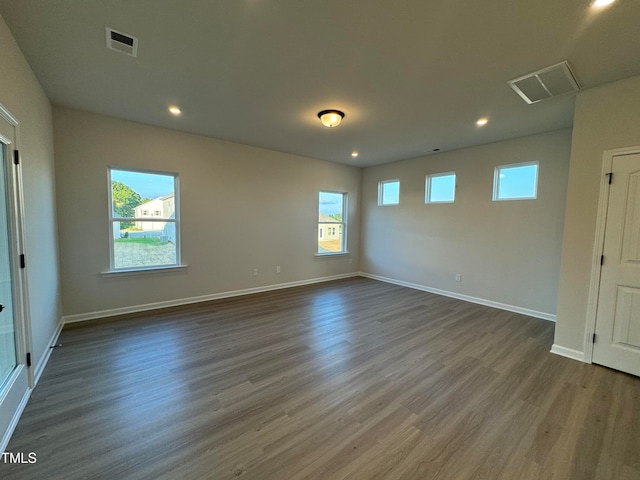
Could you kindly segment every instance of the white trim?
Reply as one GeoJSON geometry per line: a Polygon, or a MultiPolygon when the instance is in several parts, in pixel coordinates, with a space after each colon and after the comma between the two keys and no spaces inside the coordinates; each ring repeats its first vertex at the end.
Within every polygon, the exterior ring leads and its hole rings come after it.
{"type": "Polygon", "coordinates": [[[640,146],[635,146],[609,150],[603,152],[602,168],[596,224],[596,228],[594,238],[594,246],[592,254],[591,269],[591,276],[588,296],[586,318],[586,323],[583,341],[584,351],[584,361],[591,363],[593,356],[593,347],[592,336],[595,331],[601,272],[601,268],[600,259],[604,250],[605,228],[606,224],[609,195],[609,184],[607,174],[611,172],[613,163],[613,158],[617,156],[631,155],[640,153],[640,146]]]}
{"type": "Polygon", "coordinates": [[[556,315],[550,313],[542,312],[522,307],[502,303],[480,298],[443,290],[422,285],[381,276],[360,272],[360,276],[368,278],[411,288],[457,299],[499,309],[521,314],[554,322],[556,321],[556,315]]]}
{"type": "Polygon", "coordinates": [[[30,387],[26,389],[24,394],[9,424],[0,441],[0,452],[5,452],[5,451],[18,423],[31,395],[33,388],[30,387]]]}
{"type": "MultiPolygon", "coordinates": [[[[0,117],[4,118],[8,123],[15,127],[18,127],[19,123],[17,119],[1,104],[0,105],[0,117]]],[[[16,140],[17,143],[17,139],[13,139],[16,140]]]]}
{"type": "Polygon", "coordinates": [[[0,441],[0,452],[4,452],[9,442],[34,389],[41,377],[50,358],[53,348],[49,347],[56,344],[63,328],[64,324],[61,318],[48,344],[49,348],[46,348],[39,362],[33,370],[33,384],[25,392],[9,424],[0,441]]]}
{"type": "Polygon", "coordinates": [[[305,280],[231,291],[186,298],[165,301],[99,311],[73,315],[63,316],[64,325],[79,322],[126,314],[135,313],[164,308],[191,304],[245,295],[289,288],[360,276],[356,271],[351,273],[336,275],[305,280]]]}
{"type": "Polygon", "coordinates": [[[323,230],[319,225],[338,225],[342,227],[342,237],[341,246],[342,250],[339,252],[326,252],[329,254],[349,254],[348,247],[348,192],[328,190],[319,190],[317,212],[320,213],[320,198],[323,193],[341,195],[342,197],[342,212],[341,210],[342,221],[324,222],[318,221],[316,225],[315,245],[316,251],[316,256],[321,256],[325,254],[319,253],[317,251],[319,247],[319,241],[325,237],[322,234],[323,230]]]}
{"type": "Polygon", "coordinates": [[[43,352],[40,360],[36,366],[34,370],[34,387],[38,383],[43,372],[49,360],[53,350],[52,346],[57,344],[60,335],[64,326],[64,322],[60,320],[48,344],[48,348],[43,352]]]}
{"type": "MultiPolygon", "coordinates": [[[[120,271],[142,270],[147,267],[139,268],[125,268],[120,270],[115,267],[114,238],[114,222],[131,221],[133,218],[118,218],[114,217],[113,201],[112,174],[114,170],[124,172],[173,177],[174,185],[174,219],[168,219],[160,218],[159,221],[175,223],[175,235],[176,263],[169,266],[182,267],[180,227],[181,229],[180,210],[180,193],[179,174],[176,172],[171,172],[109,165],[107,174],[108,202],[109,240],[109,271],[101,273],[110,273],[120,271]]],[[[157,222],[159,220],[146,217],[144,219],[136,218],[135,221],[157,222]]],[[[149,266],[152,270],[155,266],[149,266]]]]}
{"type": "Polygon", "coordinates": [[[451,171],[447,172],[432,174],[426,174],[425,179],[425,193],[424,204],[437,204],[454,203],[455,201],[456,181],[457,183],[456,171],[451,171]],[[445,177],[446,176],[454,176],[453,195],[453,199],[451,200],[432,201],[430,198],[432,191],[432,178],[445,177]]]}
{"type": "Polygon", "coordinates": [[[109,271],[100,272],[100,275],[104,277],[109,276],[125,276],[145,274],[160,273],[169,272],[167,271],[186,270],[188,267],[188,265],[181,264],[183,265],[173,265],[149,267],[121,269],[109,271]]]}
{"type": "Polygon", "coordinates": [[[378,206],[394,206],[400,204],[400,179],[390,179],[388,180],[383,180],[378,182],[378,206]],[[383,196],[384,185],[390,183],[398,183],[398,201],[393,203],[384,201],[384,194],[383,196]]]}
{"type": "Polygon", "coordinates": [[[537,199],[537,191],[539,176],[539,171],[540,167],[538,161],[528,161],[530,162],[525,162],[510,164],[496,166],[494,170],[493,195],[493,201],[497,202],[508,201],[529,200],[533,200],[537,199]],[[530,166],[535,166],[534,191],[533,196],[523,197],[499,197],[501,169],[507,169],[527,167],[530,166]]]}
{"type": "Polygon", "coordinates": [[[592,363],[587,361],[585,357],[585,352],[583,352],[565,347],[555,344],[553,344],[550,352],[564,357],[583,362],[588,363],[592,363]]]}

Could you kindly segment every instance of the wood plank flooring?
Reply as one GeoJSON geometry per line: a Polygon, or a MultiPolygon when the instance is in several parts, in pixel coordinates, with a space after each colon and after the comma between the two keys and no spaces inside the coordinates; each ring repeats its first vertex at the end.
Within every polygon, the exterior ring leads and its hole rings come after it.
{"type": "Polygon", "coordinates": [[[477,479],[640,480],[640,378],[550,354],[554,323],[362,278],[346,280],[246,296],[75,325],[66,327],[43,375],[9,444],[8,452],[36,452],[36,464],[0,464],[1,479],[340,479],[477,479]]]}

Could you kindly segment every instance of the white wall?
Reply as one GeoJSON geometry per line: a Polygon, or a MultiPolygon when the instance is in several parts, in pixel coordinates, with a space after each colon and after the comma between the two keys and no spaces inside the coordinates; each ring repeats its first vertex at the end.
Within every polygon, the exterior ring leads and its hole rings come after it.
{"type": "Polygon", "coordinates": [[[0,16],[0,102],[19,120],[19,147],[21,152],[23,179],[26,263],[29,288],[32,340],[32,358],[34,366],[42,366],[41,362],[49,350],[49,343],[59,325],[61,317],[59,272],[56,233],[55,183],[54,176],[54,156],[51,105],[14,40],[4,20],[0,16]]]}
{"type": "Polygon", "coordinates": [[[558,315],[554,346],[572,350],[579,354],[584,353],[584,344],[587,331],[586,318],[592,263],[603,154],[607,150],[640,145],[640,76],[578,93],[576,103],[567,202],[558,307],[558,315]]]}
{"type": "Polygon", "coordinates": [[[54,121],[59,230],[64,312],[65,316],[79,315],[291,282],[297,282],[358,272],[360,169],[130,122],[68,108],[54,107],[54,121]],[[105,277],[99,274],[109,268],[108,200],[107,169],[109,165],[178,172],[180,181],[182,256],[188,270],[129,276],[105,277]],[[316,258],[318,194],[320,190],[343,191],[349,194],[348,256],[316,258]],[[254,267],[260,271],[257,277],[252,275],[254,267]],[[276,274],[276,265],[281,266],[281,274],[276,274]]]}
{"type": "Polygon", "coordinates": [[[366,273],[528,310],[548,318],[556,313],[557,293],[567,178],[570,153],[571,129],[557,131],[364,169],[362,187],[362,228],[361,269],[366,273]],[[492,202],[494,166],[529,161],[539,161],[538,199],[534,200],[492,202]],[[456,198],[453,204],[424,204],[424,187],[426,174],[455,171],[457,176],[456,198]],[[379,180],[400,179],[400,204],[396,206],[377,206],[377,187],[379,180]],[[455,273],[462,273],[462,282],[455,282],[455,273]]]}

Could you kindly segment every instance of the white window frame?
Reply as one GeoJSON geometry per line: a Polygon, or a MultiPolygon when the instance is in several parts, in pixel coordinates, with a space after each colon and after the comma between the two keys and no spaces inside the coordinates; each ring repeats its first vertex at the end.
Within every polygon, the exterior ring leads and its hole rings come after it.
{"type": "Polygon", "coordinates": [[[427,174],[425,180],[425,204],[451,203],[455,203],[455,197],[456,183],[457,179],[455,171],[450,171],[452,172],[448,172],[433,174],[427,174]],[[438,201],[434,201],[430,200],[431,192],[431,182],[433,178],[442,177],[445,176],[453,176],[454,178],[453,199],[449,200],[438,201]]]}
{"type": "Polygon", "coordinates": [[[174,172],[161,171],[118,166],[109,166],[107,175],[108,195],[109,245],[109,271],[102,273],[107,274],[114,273],[143,272],[186,267],[181,262],[180,207],[179,174],[174,172]],[[176,251],[176,260],[175,264],[115,268],[114,243],[114,224],[117,222],[159,222],[157,217],[126,218],[122,217],[114,217],[114,212],[112,194],[112,170],[146,174],[172,176],[174,179],[174,218],[161,218],[160,220],[169,223],[174,223],[176,239],[175,245],[176,251]]]}
{"type": "Polygon", "coordinates": [[[494,201],[507,201],[530,200],[537,199],[537,194],[539,174],[539,161],[531,161],[529,162],[525,162],[510,164],[496,166],[494,170],[493,200],[494,201]],[[500,175],[502,170],[512,168],[525,167],[528,166],[536,166],[534,185],[534,195],[526,197],[499,197],[500,183],[500,175]]]}
{"type": "MultiPolygon", "coordinates": [[[[322,221],[324,222],[317,221],[316,250],[316,255],[321,256],[342,255],[348,253],[347,244],[347,218],[348,196],[347,192],[334,191],[328,190],[320,190],[318,193],[318,203],[321,193],[337,194],[342,195],[342,221],[328,222],[322,221]],[[342,235],[341,250],[337,252],[318,252],[318,240],[323,232],[323,228],[319,224],[327,225],[325,224],[335,224],[338,228],[342,227],[342,235]]],[[[319,214],[320,210],[319,202],[316,211],[316,219],[319,214]]],[[[331,235],[328,232],[330,227],[327,227],[327,235],[331,235]]]]}
{"type": "Polygon", "coordinates": [[[388,206],[399,205],[400,201],[400,179],[391,179],[387,180],[379,181],[378,186],[378,206],[388,206]],[[398,183],[398,198],[397,202],[385,202],[384,197],[384,185],[392,183],[398,183]]]}

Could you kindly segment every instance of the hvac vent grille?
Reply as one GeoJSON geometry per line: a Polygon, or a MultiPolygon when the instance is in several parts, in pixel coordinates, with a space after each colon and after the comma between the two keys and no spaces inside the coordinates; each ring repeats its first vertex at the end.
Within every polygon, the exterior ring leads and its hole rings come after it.
{"type": "Polygon", "coordinates": [[[108,48],[133,57],[137,57],[138,40],[136,37],[117,31],[106,26],[106,44],[108,48]]]}
{"type": "Polygon", "coordinates": [[[509,81],[507,82],[509,85],[527,104],[532,104],[556,96],[579,91],[580,87],[568,63],[565,61],[509,81]]]}

